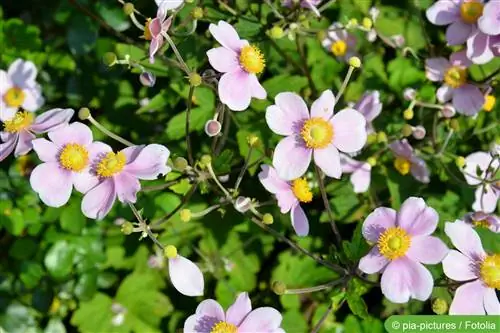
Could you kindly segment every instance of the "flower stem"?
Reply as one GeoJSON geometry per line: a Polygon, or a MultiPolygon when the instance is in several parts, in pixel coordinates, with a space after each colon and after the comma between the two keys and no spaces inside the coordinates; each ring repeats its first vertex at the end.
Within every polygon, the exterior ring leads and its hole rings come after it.
{"type": "Polygon", "coordinates": [[[301,294],[314,292],[323,290],[328,289],[330,289],[336,285],[343,283],[346,279],[345,276],[341,278],[330,282],[325,284],[307,288],[291,289],[287,289],[284,294],[301,294]]]}
{"type": "Polygon", "coordinates": [[[355,68],[353,66],[349,66],[349,68],[346,76],[340,88],[336,97],[337,102],[338,101],[344,92],[353,73],[355,68]]]}
{"type": "Polygon", "coordinates": [[[187,106],[186,117],[185,129],[186,137],[187,155],[188,159],[190,165],[194,165],[194,162],[192,150],[190,136],[190,118],[192,105],[192,101],[194,93],[195,87],[191,85],[190,88],[188,96],[187,106]]]}
{"type": "Polygon", "coordinates": [[[317,178],[321,194],[325,208],[327,211],[329,218],[330,225],[333,232],[334,233],[337,245],[340,247],[342,241],[340,233],[336,225],[333,213],[331,209],[330,203],[329,203],[322,176],[321,172],[317,166],[315,165],[316,178],[317,178]]]}
{"type": "Polygon", "coordinates": [[[234,189],[235,193],[237,191],[239,187],[249,164],[251,156],[253,149],[252,145],[250,145],[245,162],[243,167],[242,167],[237,179],[234,189]]]}
{"type": "Polygon", "coordinates": [[[108,130],[98,122],[90,115],[89,114],[88,120],[98,129],[103,133],[113,139],[127,146],[134,146],[134,144],[127,140],[115,134],[108,130]]]}
{"type": "Polygon", "coordinates": [[[187,75],[189,75],[191,71],[183,59],[177,48],[175,44],[168,34],[166,32],[162,32],[162,34],[169,44],[178,60],[181,65],[182,69],[184,70],[187,75]]]}

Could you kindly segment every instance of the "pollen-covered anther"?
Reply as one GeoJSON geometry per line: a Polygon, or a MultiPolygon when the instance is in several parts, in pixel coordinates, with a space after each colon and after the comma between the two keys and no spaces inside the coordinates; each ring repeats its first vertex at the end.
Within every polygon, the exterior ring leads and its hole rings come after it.
{"type": "Polygon", "coordinates": [[[403,175],[405,175],[409,173],[411,168],[411,162],[405,158],[403,157],[397,157],[394,162],[394,166],[399,173],[403,175]]]}
{"type": "Polygon", "coordinates": [[[4,122],[4,129],[6,132],[13,133],[19,132],[24,129],[30,126],[33,122],[34,117],[32,113],[25,111],[20,111],[15,114],[15,116],[10,120],[8,120],[4,122]]]}
{"type": "Polygon", "coordinates": [[[332,125],[326,120],[322,118],[318,117],[314,117],[305,121],[303,126],[301,130],[301,135],[307,147],[315,149],[320,148],[324,148],[328,146],[332,141],[334,133],[332,125]]]}
{"type": "Polygon", "coordinates": [[[101,177],[110,177],[122,171],[126,163],[126,155],[122,152],[115,153],[113,152],[109,152],[101,159],[97,166],[96,171],[97,175],[101,177]]]}
{"type": "Polygon", "coordinates": [[[482,262],[480,266],[480,274],[483,281],[488,287],[496,289],[500,289],[500,254],[494,254],[492,255],[488,255],[482,262]]]}
{"type": "Polygon", "coordinates": [[[62,150],[59,156],[59,161],[61,166],[67,170],[78,172],[82,171],[88,164],[89,160],[89,154],[86,148],[82,145],[76,144],[71,143],[66,145],[62,150]]]}
{"type": "Polygon", "coordinates": [[[265,67],[265,59],[260,49],[253,45],[247,45],[242,48],[240,53],[239,60],[241,65],[246,72],[253,74],[257,74],[262,73],[265,67]]]}
{"type": "Polygon", "coordinates": [[[465,84],[467,80],[467,70],[465,67],[459,66],[453,66],[446,70],[446,71],[444,75],[444,82],[449,86],[452,88],[458,88],[465,84]]]}
{"type": "Polygon", "coordinates": [[[304,178],[297,178],[299,179],[295,179],[292,183],[292,191],[296,198],[301,202],[307,203],[312,201],[313,195],[311,191],[308,183],[306,179],[304,178]]]}
{"type": "Polygon", "coordinates": [[[332,53],[336,56],[343,56],[346,54],[347,50],[347,46],[346,42],[342,40],[339,40],[332,43],[330,49],[332,53]]]}
{"type": "Polygon", "coordinates": [[[471,0],[469,1],[463,1],[463,2],[460,6],[460,15],[462,19],[465,23],[472,24],[476,23],[481,16],[482,16],[483,12],[484,5],[479,1],[477,0],[471,0]]]}
{"type": "Polygon", "coordinates": [[[223,321],[220,321],[212,327],[210,333],[236,333],[238,332],[238,328],[234,324],[223,321]]]}
{"type": "Polygon", "coordinates": [[[16,108],[21,106],[24,102],[26,97],[24,92],[21,88],[17,87],[14,86],[6,91],[3,97],[4,102],[8,105],[7,106],[16,108]]]}
{"type": "Polygon", "coordinates": [[[393,260],[405,255],[409,248],[411,244],[411,239],[405,230],[399,227],[391,227],[381,234],[379,238],[377,243],[380,253],[388,259],[393,260]]]}

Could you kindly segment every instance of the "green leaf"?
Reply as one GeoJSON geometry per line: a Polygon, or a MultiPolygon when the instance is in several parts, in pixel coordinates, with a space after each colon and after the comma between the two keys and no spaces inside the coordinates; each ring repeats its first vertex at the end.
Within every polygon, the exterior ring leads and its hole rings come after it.
{"type": "Polygon", "coordinates": [[[399,57],[390,61],[388,65],[387,69],[389,73],[389,84],[391,88],[397,91],[402,91],[404,88],[415,85],[425,80],[425,73],[418,68],[414,66],[413,62],[409,59],[401,57],[399,57]]]}
{"type": "Polygon", "coordinates": [[[86,220],[85,216],[81,212],[81,206],[80,202],[76,200],[72,200],[70,204],[64,207],[60,217],[60,224],[62,229],[68,232],[75,234],[81,234],[82,230],[85,226],[86,220]]]}
{"type": "Polygon", "coordinates": [[[306,78],[302,76],[294,76],[286,74],[281,74],[283,75],[278,75],[271,78],[265,81],[263,85],[267,92],[269,98],[274,98],[278,93],[283,92],[283,87],[286,87],[286,91],[299,93],[301,89],[305,88],[308,83],[306,78]]]}
{"type": "Polygon", "coordinates": [[[96,5],[97,10],[107,24],[109,24],[115,30],[120,32],[125,30],[129,28],[131,24],[129,18],[125,14],[123,10],[120,6],[114,6],[110,4],[103,2],[97,2],[96,5]]]}
{"type": "Polygon", "coordinates": [[[73,259],[75,255],[76,249],[70,244],[66,240],[61,240],[52,245],[52,246],[48,251],[45,257],[44,262],[45,266],[49,272],[54,278],[58,279],[62,279],[66,277],[71,273],[73,266],[73,259]]]}
{"type": "Polygon", "coordinates": [[[226,173],[230,171],[231,167],[231,163],[233,159],[234,155],[234,154],[231,150],[227,149],[214,159],[212,163],[214,171],[217,173],[226,173]]]}
{"type": "Polygon", "coordinates": [[[77,15],[72,18],[67,34],[67,39],[68,45],[72,53],[76,55],[81,55],[85,54],[89,52],[94,48],[98,35],[98,29],[94,21],[85,16],[77,15]]]}
{"type": "Polygon", "coordinates": [[[86,273],[82,274],[79,278],[74,290],[75,295],[81,300],[85,301],[86,300],[90,300],[97,290],[97,270],[93,270],[86,273]]]}
{"type": "Polygon", "coordinates": [[[43,276],[44,272],[43,268],[40,264],[35,262],[28,261],[21,264],[21,268],[20,279],[24,284],[26,288],[30,289],[36,287],[43,276]]]}

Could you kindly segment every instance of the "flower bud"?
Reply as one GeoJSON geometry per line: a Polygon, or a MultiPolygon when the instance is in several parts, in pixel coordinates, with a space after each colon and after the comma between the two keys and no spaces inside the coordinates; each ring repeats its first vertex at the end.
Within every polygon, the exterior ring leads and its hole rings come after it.
{"type": "Polygon", "coordinates": [[[263,215],[262,222],[267,225],[269,225],[273,223],[274,221],[273,216],[271,214],[267,213],[263,215]]]}
{"type": "Polygon", "coordinates": [[[403,113],[403,117],[405,120],[409,120],[413,119],[414,115],[414,113],[413,109],[406,109],[403,113]]]}
{"type": "Polygon", "coordinates": [[[221,125],[217,120],[213,120],[213,119],[206,122],[205,125],[204,129],[207,136],[212,137],[217,136],[221,131],[221,125]]]}
{"type": "Polygon", "coordinates": [[[180,212],[180,218],[182,222],[189,222],[191,220],[192,216],[192,214],[190,210],[188,209],[182,209],[180,212]]]}
{"type": "Polygon", "coordinates": [[[218,178],[221,183],[225,183],[229,181],[230,177],[229,174],[224,175],[218,176],[218,178]]]}
{"type": "Polygon", "coordinates": [[[367,137],[367,144],[369,145],[375,143],[377,140],[377,133],[370,133],[367,137]]]}
{"type": "Polygon", "coordinates": [[[450,104],[445,104],[443,107],[443,109],[441,111],[442,116],[446,118],[452,118],[456,113],[456,111],[454,107],[450,104]]]}
{"type": "Polygon", "coordinates": [[[485,101],[483,107],[483,108],[486,112],[490,112],[494,108],[496,101],[496,100],[495,96],[491,95],[486,95],[485,97],[485,101]]]}
{"type": "Polygon", "coordinates": [[[462,156],[458,156],[457,158],[456,156],[455,162],[456,166],[461,169],[462,168],[464,167],[466,163],[466,159],[462,156]]]}
{"type": "Polygon", "coordinates": [[[211,164],[211,162],[212,160],[210,155],[209,155],[206,154],[201,157],[201,162],[205,165],[211,164]]]}
{"type": "Polygon", "coordinates": [[[269,34],[272,39],[281,39],[284,35],[284,30],[279,26],[275,25],[269,30],[269,34]]]}
{"type": "Polygon", "coordinates": [[[117,58],[116,54],[112,52],[106,52],[103,57],[102,60],[105,65],[110,67],[116,64],[117,58]]]}
{"type": "Polygon", "coordinates": [[[358,20],[355,18],[353,18],[349,20],[347,24],[348,29],[349,28],[352,27],[354,27],[358,26],[358,20]]]}
{"type": "Polygon", "coordinates": [[[365,17],[364,19],[363,17],[362,23],[363,27],[368,30],[372,28],[373,24],[373,23],[372,19],[371,19],[367,17],[365,17]]]}
{"type": "Polygon", "coordinates": [[[281,281],[274,281],[272,284],[272,290],[278,295],[282,295],[286,293],[287,288],[285,283],[281,281]]]}
{"type": "Polygon", "coordinates": [[[420,126],[413,127],[413,131],[412,134],[414,138],[418,140],[422,140],[425,136],[426,135],[426,131],[424,127],[419,125],[420,126]]]}
{"type": "Polygon", "coordinates": [[[200,86],[201,85],[203,81],[201,76],[198,73],[194,72],[189,74],[189,82],[191,86],[196,87],[200,86]]]}
{"type": "Polygon", "coordinates": [[[123,6],[123,10],[126,15],[128,16],[132,14],[135,10],[134,5],[131,3],[125,3],[123,6]]]}
{"type": "Polygon", "coordinates": [[[258,137],[255,135],[250,135],[247,137],[247,141],[248,143],[251,147],[255,147],[259,142],[259,137],[258,137]]]}
{"type": "Polygon", "coordinates": [[[406,88],[403,93],[403,96],[405,100],[410,101],[415,99],[417,94],[415,89],[411,88],[406,88]]]}
{"type": "Polygon", "coordinates": [[[388,141],[387,134],[384,132],[382,131],[377,133],[377,142],[380,143],[384,143],[388,141]]]}
{"type": "Polygon", "coordinates": [[[374,156],[370,157],[367,159],[367,163],[371,166],[373,167],[377,165],[377,161],[376,157],[372,157],[374,156]]]}
{"type": "Polygon", "coordinates": [[[240,196],[235,200],[234,207],[238,212],[243,213],[247,212],[250,209],[251,205],[251,199],[247,197],[240,196]]]}
{"type": "Polygon", "coordinates": [[[156,79],[155,75],[152,73],[145,71],[144,71],[140,74],[139,79],[142,85],[148,87],[152,87],[155,85],[156,79]]]}
{"type": "Polygon", "coordinates": [[[376,22],[376,20],[380,13],[380,10],[375,7],[371,7],[369,10],[369,14],[374,22],[375,20],[376,22]]]}
{"type": "Polygon", "coordinates": [[[403,47],[405,44],[405,38],[401,35],[394,35],[390,37],[396,46],[397,47],[403,47]]]}
{"type": "Polygon", "coordinates": [[[408,137],[408,136],[412,135],[413,129],[412,131],[412,126],[407,124],[405,124],[402,129],[402,133],[404,137],[408,137]]]}
{"type": "Polygon", "coordinates": [[[134,227],[132,223],[127,221],[128,222],[124,222],[121,227],[121,232],[126,235],[129,235],[133,233],[133,231],[134,227]]]}
{"type": "Polygon", "coordinates": [[[191,12],[191,16],[195,19],[197,20],[203,18],[204,14],[204,12],[202,8],[200,7],[195,7],[191,12]]]}
{"type": "Polygon", "coordinates": [[[174,168],[180,171],[184,171],[187,167],[188,166],[188,162],[185,158],[181,157],[176,157],[173,162],[174,168]]]}
{"type": "Polygon", "coordinates": [[[448,309],[448,306],[447,301],[441,298],[437,298],[433,301],[432,306],[432,308],[433,312],[439,315],[442,315],[447,313],[448,309]]]}
{"type": "Polygon", "coordinates": [[[460,128],[459,121],[456,119],[451,119],[449,124],[450,128],[454,130],[454,131],[458,131],[460,128]]]}
{"type": "Polygon", "coordinates": [[[361,61],[359,57],[354,56],[350,58],[349,59],[349,65],[355,68],[360,68],[361,66],[361,61]]]}
{"type": "Polygon", "coordinates": [[[164,256],[169,259],[173,259],[177,257],[178,254],[177,249],[175,246],[171,245],[167,245],[164,249],[164,256]]]}
{"type": "Polygon", "coordinates": [[[91,114],[89,109],[84,107],[85,108],[81,108],[78,113],[78,116],[80,120],[85,120],[89,118],[90,118],[91,114]]]}

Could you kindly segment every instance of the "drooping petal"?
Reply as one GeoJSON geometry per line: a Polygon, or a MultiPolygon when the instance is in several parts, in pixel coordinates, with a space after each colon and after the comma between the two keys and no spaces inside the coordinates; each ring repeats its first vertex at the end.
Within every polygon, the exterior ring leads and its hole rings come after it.
{"type": "Polygon", "coordinates": [[[214,48],[207,51],[208,60],[213,68],[218,71],[224,73],[228,72],[232,72],[239,68],[238,54],[232,50],[224,47],[217,47],[219,48],[214,48]]]}
{"type": "Polygon", "coordinates": [[[303,145],[295,136],[288,136],[279,142],[275,149],[273,157],[273,164],[280,178],[291,181],[302,176],[306,172],[311,160],[312,150],[305,147],[303,145]]]}
{"type": "Polygon", "coordinates": [[[445,225],[445,233],[450,239],[453,245],[461,252],[473,260],[477,261],[479,259],[485,257],[485,252],[482,245],[481,240],[478,235],[476,231],[469,225],[457,219],[454,223],[448,222],[445,225]]]}
{"type": "MultiPolygon", "coordinates": [[[[199,316],[195,314],[190,316],[189,316],[184,323],[183,329],[183,333],[200,332],[200,331],[197,326],[199,325],[199,322],[202,317],[199,316]]],[[[206,333],[205,332],[209,333],[216,321],[214,319],[214,323],[208,327],[202,332],[206,333]]]]}
{"type": "Polygon", "coordinates": [[[466,281],[476,279],[478,278],[477,271],[476,263],[470,258],[463,254],[455,250],[450,250],[446,257],[444,259],[442,263],[444,272],[447,277],[456,281],[466,281]]]}
{"type": "Polygon", "coordinates": [[[245,317],[251,312],[252,308],[250,299],[248,293],[244,292],[239,294],[236,300],[228,309],[226,313],[226,321],[235,325],[239,326],[245,317]]]}
{"type": "Polygon", "coordinates": [[[275,194],[279,192],[288,191],[290,190],[290,185],[279,177],[276,171],[272,166],[266,165],[261,165],[262,171],[258,175],[258,177],[265,189],[271,193],[275,194]]]}
{"type": "Polygon", "coordinates": [[[266,115],[266,121],[271,130],[276,133],[282,135],[290,135],[299,132],[304,121],[309,118],[307,106],[302,98],[298,94],[287,92],[279,93],[275,98],[275,104],[267,108],[266,115]]]}
{"type": "MultiPolygon", "coordinates": [[[[157,144],[151,144],[142,148],[134,160],[128,160],[123,170],[129,173],[140,179],[149,180],[155,180],[160,174],[165,175],[172,169],[166,165],[167,163],[170,152],[165,146],[157,144]]],[[[130,149],[134,149],[134,146],[123,150],[124,152],[130,149]]]]}
{"type": "Polygon", "coordinates": [[[62,127],[54,131],[49,131],[48,136],[51,140],[53,142],[60,147],[70,143],[78,144],[86,146],[92,143],[93,137],[92,132],[89,127],[79,122],[74,122],[66,126],[62,127]]]}
{"type": "Polygon", "coordinates": [[[430,182],[430,172],[428,167],[426,163],[423,159],[414,156],[411,160],[411,170],[410,168],[411,173],[414,177],[414,178],[423,183],[426,184],[430,182]]]}
{"type": "Polygon", "coordinates": [[[363,237],[368,241],[373,242],[373,243],[377,242],[381,234],[388,229],[396,226],[396,222],[397,214],[395,210],[390,208],[383,207],[379,207],[369,214],[363,223],[362,230],[363,237]]]}
{"type": "Polygon", "coordinates": [[[17,144],[15,149],[14,154],[17,157],[27,154],[32,148],[32,142],[36,137],[35,135],[27,131],[21,131],[19,134],[17,144]]]}
{"type": "Polygon", "coordinates": [[[57,158],[59,151],[58,147],[53,143],[43,138],[39,138],[32,141],[33,148],[34,150],[37,154],[40,160],[44,162],[57,162],[57,158]]]}
{"type": "Polygon", "coordinates": [[[344,109],[334,115],[331,121],[333,128],[333,143],[338,150],[343,152],[350,153],[358,151],[365,145],[367,137],[366,128],[366,118],[360,113],[353,109],[344,109]]]}
{"type": "Polygon", "coordinates": [[[413,149],[408,142],[407,139],[402,139],[404,140],[396,141],[392,142],[389,146],[389,147],[396,155],[404,157],[407,159],[411,159],[413,155],[413,149]]]}
{"type": "Polygon", "coordinates": [[[388,265],[389,261],[387,258],[380,253],[377,246],[376,246],[371,249],[369,253],[360,260],[358,268],[363,272],[367,274],[373,274],[381,271],[388,265]]]}
{"type": "Polygon", "coordinates": [[[498,1],[490,1],[486,3],[483,9],[483,14],[478,20],[478,26],[481,31],[486,34],[494,36],[495,35],[500,35],[500,6],[498,1]]]}
{"type": "Polygon", "coordinates": [[[380,101],[380,95],[378,91],[373,91],[369,92],[366,92],[355,105],[353,108],[363,114],[367,121],[368,122],[372,122],[380,113],[382,109],[382,104],[380,101]]]}
{"type": "Polygon", "coordinates": [[[71,172],[60,168],[58,163],[52,162],[41,164],[34,168],[30,177],[30,183],[33,190],[37,193],[44,204],[51,207],[60,207],[67,203],[71,195],[72,187],[71,176],[71,172]]]}
{"type": "Polygon", "coordinates": [[[297,202],[295,206],[293,207],[292,208],[290,213],[291,221],[293,227],[295,231],[298,236],[307,236],[309,231],[309,223],[306,215],[304,211],[298,202],[297,202]]]}
{"type": "Polygon", "coordinates": [[[45,133],[49,131],[53,131],[68,124],[68,123],[74,114],[74,110],[70,109],[52,109],[47,111],[36,117],[34,123],[30,126],[30,130],[35,133],[40,134],[45,133]]]}
{"type": "Polygon", "coordinates": [[[219,82],[218,89],[219,95],[221,102],[227,105],[232,111],[242,111],[247,109],[250,105],[251,99],[250,75],[241,69],[237,69],[236,71],[223,74],[219,82]]]}
{"type": "Polygon", "coordinates": [[[466,84],[458,88],[453,91],[452,104],[456,108],[457,112],[468,116],[472,116],[478,113],[481,109],[484,104],[485,100],[484,96],[479,88],[471,84],[466,84]]]}
{"type": "Polygon", "coordinates": [[[457,289],[449,310],[450,315],[485,315],[485,309],[483,303],[486,290],[481,281],[478,280],[473,282],[467,283],[461,286],[457,289]]]}
{"type": "Polygon", "coordinates": [[[213,37],[224,47],[230,49],[238,54],[243,46],[247,45],[246,41],[240,39],[238,34],[234,28],[231,25],[224,21],[219,21],[217,25],[215,24],[210,24],[209,30],[213,37]]]}
{"type": "Polygon", "coordinates": [[[127,203],[135,203],[137,199],[137,194],[141,188],[139,180],[135,177],[127,172],[122,172],[114,176],[115,182],[115,187],[118,198],[120,202],[127,203]]]}
{"type": "Polygon", "coordinates": [[[112,207],[116,199],[116,194],[115,187],[113,179],[106,179],[86,193],[82,201],[81,208],[84,215],[89,218],[100,220],[104,218],[108,214],[112,207]]]}
{"type": "Polygon", "coordinates": [[[15,86],[23,88],[27,87],[31,87],[36,84],[35,80],[37,75],[37,71],[36,67],[33,62],[29,61],[25,61],[21,59],[16,59],[9,67],[8,71],[8,75],[15,86]]]}
{"type": "Polygon", "coordinates": [[[474,27],[472,24],[468,24],[459,20],[454,22],[447,28],[446,33],[446,38],[448,45],[459,45],[465,43],[473,31],[474,27]]]}
{"type": "Polygon", "coordinates": [[[443,85],[437,90],[436,95],[437,98],[440,103],[444,103],[452,99],[453,93],[453,88],[452,88],[447,85],[443,85]]]}
{"type": "Polygon", "coordinates": [[[203,295],[204,283],[203,275],[198,266],[188,259],[179,255],[177,257],[169,260],[169,276],[174,287],[182,294],[188,296],[199,296],[203,295]]]}
{"type": "Polygon", "coordinates": [[[427,236],[432,234],[435,230],[437,226],[439,218],[438,213],[431,207],[427,206],[425,202],[422,198],[410,197],[403,202],[397,217],[397,225],[413,236],[427,236]]]}
{"type": "Polygon", "coordinates": [[[442,57],[438,58],[430,58],[426,59],[425,64],[426,77],[430,80],[433,81],[441,81],[443,80],[445,71],[450,67],[450,64],[448,60],[442,57]]]}
{"type": "Polygon", "coordinates": [[[313,150],[314,161],[317,166],[329,177],[340,179],[342,172],[340,161],[339,151],[337,149],[333,144],[329,144],[326,148],[313,150]]]}
{"type": "Polygon", "coordinates": [[[14,150],[16,146],[18,138],[18,135],[11,135],[5,142],[0,144],[0,162],[1,162],[9,156],[14,150]]]}
{"type": "Polygon", "coordinates": [[[334,108],[336,101],[334,94],[331,90],[325,90],[318,99],[314,101],[311,107],[311,117],[319,117],[328,120],[333,116],[334,108]]]}
{"type": "Polygon", "coordinates": [[[72,181],[75,189],[79,192],[84,194],[99,184],[99,178],[92,174],[90,168],[88,167],[79,172],[73,172],[72,177],[72,181]]]}
{"type": "Polygon", "coordinates": [[[423,264],[437,264],[441,262],[446,256],[448,254],[449,250],[445,244],[442,240],[436,237],[430,236],[419,236],[415,237],[412,237],[411,242],[410,248],[406,254],[409,258],[415,261],[419,262],[423,264]]]}
{"type": "Polygon", "coordinates": [[[254,74],[250,74],[248,80],[249,80],[251,97],[259,99],[264,99],[267,97],[267,93],[263,86],[260,83],[256,75],[254,74]]]}
{"type": "Polygon", "coordinates": [[[275,309],[270,307],[260,307],[250,312],[238,328],[238,332],[272,332],[280,327],[282,319],[282,315],[275,309]]]}
{"type": "Polygon", "coordinates": [[[472,207],[474,211],[481,211],[487,213],[491,213],[495,211],[497,206],[497,203],[500,197],[500,190],[495,189],[495,187],[488,185],[482,185],[477,188],[475,192],[475,200],[472,207]]]}
{"type": "Polygon", "coordinates": [[[469,185],[477,185],[481,183],[483,179],[485,179],[486,172],[491,162],[491,166],[494,170],[498,165],[498,161],[492,161],[492,157],[489,153],[485,152],[476,152],[469,155],[465,158],[465,165],[463,169],[463,173],[465,179],[469,185]],[[478,168],[480,172],[478,174],[478,168]]]}
{"type": "Polygon", "coordinates": [[[495,289],[491,288],[486,288],[484,294],[484,307],[488,315],[500,315],[500,303],[495,291],[495,289]]]}
{"type": "Polygon", "coordinates": [[[426,14],[428,20],[432,23],[436,25],[447,25],[456,21],[460,19],[460,9],[458,1],[440,0],[436,2],[432,6],[427,9],[426,14]]]}
{"type": "Polygon", "coordinates": [[[490,36],[481,32],[480,30],[477,30],[472,36],[468,38],[467,43],[467,57],[472,60],[475,64],[485,64],[492,60],[495,56],[492,49],[490,45],[490,36]]]}

